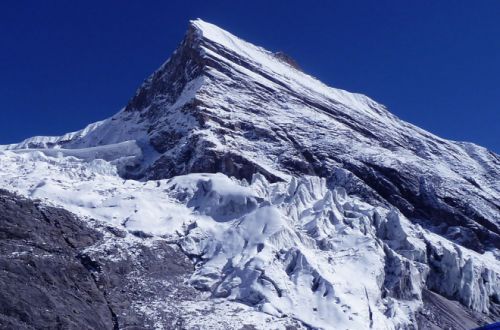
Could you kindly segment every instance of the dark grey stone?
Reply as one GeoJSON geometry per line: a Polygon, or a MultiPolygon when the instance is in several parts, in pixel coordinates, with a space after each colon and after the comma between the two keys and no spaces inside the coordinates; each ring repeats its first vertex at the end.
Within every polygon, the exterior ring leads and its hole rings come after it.
{"type": "Polygon", "coordinates": [[[466,308],[458,302],[448,299],[436,293],[427,290],[423,290],[422,295],[424,306],[423,310],[416,315],[418,324],[418,329],[425,330],[437,330],[441,329],[460,330],[467,330],[476,328],[483,325],[496,322],[494,319],[484,314],[472,311],[466,308]]]}
{"type": "Polygon", "coordinates": [[[113,329],[112,313],[104,296],[98,288],[91,274],[85,268],[77,257],[79,249],[91,245],[101,238],[99,233],[85,226],[69,212],[59,209],[40,206],[28,200],[4,191],[0,189],[0,324],[2,328],[9,329],[113,329]]]}

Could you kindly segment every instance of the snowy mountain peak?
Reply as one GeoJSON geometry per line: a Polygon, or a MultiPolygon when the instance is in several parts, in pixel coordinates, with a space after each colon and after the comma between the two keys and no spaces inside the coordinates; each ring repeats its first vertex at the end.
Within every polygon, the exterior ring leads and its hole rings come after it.
{"type": "MultiPolygon", "coordinates": [[[[215,25],[206,22],[200,19],[196,20],[190,21],[190,29],[192,29],[198,38],[198,41],[202,40],[206,43],[214,43],[224,48],[226,51],[233,52],[241,56],[245,56],[249,61],[257,61],[260,65],[267,66],[275,66],[280,65],[279,61],[298,70],[298,64],[289,56],[281,52],[272,53],[260,47],[258,47],[241,39],[227,31],[215,25]]],[[[286,70],[291,69],[287,67],[286,70]]]]}
{"type": "Polygon", "coordinates": [[[432,294],[459,301],[464,309],[498,316],[500,225],[500,156],[476,145],[445,140],[403,121],[366,96],[329,87],[296,68],[290,57],[252,45],[212,24],[196,19],[171,57],[141,85],[127,105],[114,116],[62,137],[34,137],[18,144],[0,147],[1,184],[29,197],[42,198],[84,216],[117,226],[143,238],[165,239],[176,244],[197,266],[189,281],[194,288],[210,292],[212,298],[240,301],[277,319],[291,318],[317,328],[328,328],[331,323],[353,328],[410,328],[426,303],[445,304],[432,294]],[[360,272],[366,276],[352,284],[352,277],[360,272]],[[22,169],[23,176],[12,175],[15,169],[22,169]]]}
{"type": "Polygon", "coordinates": [[[195,19],[191,23],[184,39],[170,58],[147,79],[124,109],[113,117],[92,125],[81,131],[54,138],[38,137],[5,148],[63,148],[76,149],[109,145],[117,146],[117,156],[122,151],[122,142],[131,141],[142,151],[120,163],[120,172],[124,177],[141,178],[164,178],[195,172],[219,172],[249,181],[255,173],[260,173],[272,182],[287,180],[294,175],[314,175],[325,177],[331,185],[343,184],[349,191],[372,202],[396,207],[406,215],[467,246],[479,251],[492,246],[499,247],[500,156],[472,144],[447,141],[400,120],[368,97],[329,87],[286,63],[272,53],[242,40],[210,23],[195,19]]]}
{"type": "Polygon", "coordinates": [[[204,21],[199,18],[190,21],[188,33],[191,33],[191,30],[201,39],[217,43],[228,48],[235,45],[234,42],[235,40],[239,40],[239,38],[226,31],[215,25],[204,21]]]}

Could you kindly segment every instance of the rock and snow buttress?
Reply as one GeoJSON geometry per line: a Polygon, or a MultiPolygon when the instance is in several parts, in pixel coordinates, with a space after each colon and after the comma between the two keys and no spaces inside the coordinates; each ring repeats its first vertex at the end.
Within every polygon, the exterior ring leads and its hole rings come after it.
{"type": "MultiPolygon", "coordinates": [[[[500,156],[474,144],[444,140],[397,118],[379,104],[365,96],[331,88],[299,70],[287,56],[256,47],[211,24],[196,19],[173,55],[143,83],[129,103],[117,115],[60,137],[34,137],[17,144],[0,146],[0,187],[19,194],[7,197],[28,204],[27,198],[74,213],[94,235],[86,244],[66,247],[64,256],[23,247],[9,253],[22,269],[26,252],[40,260],[71,260],[87,270],[87,293],[95,295],[95,305],[75,305],[74,309],[100,308],[102,318],[96,322],[117,328],[276,329],[430,329],[441,328],[470,329],[500,318],[499,250],[500,244],[500,156]]],[[[44,327],[28,312],[4,307],[1,319],[31,328],[44,327]]],[[[82,319],[67,318],[60,310],[62,324],[80,324],[82,319]]],[[[2,236],[3,244],[12,245],[12,234],[2,236]]],[[[28,236],[34,243],[49,238],[28,236]]],[[[9,297],[2,297],[8,307],[14,305],[9,297]]],[[[65,287],[57,291],[61,296],[71,290],[65,287]]]]}

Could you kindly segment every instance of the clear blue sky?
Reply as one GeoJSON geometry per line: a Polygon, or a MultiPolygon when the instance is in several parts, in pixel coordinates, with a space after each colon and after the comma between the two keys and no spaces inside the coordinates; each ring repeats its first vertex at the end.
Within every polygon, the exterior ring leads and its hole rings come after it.
{"type": "Polygon", "coordinates": [[[167,58],[182,39],[189,20],[198,17],[218,25],[247,40],[274,51],[281,50],[294,57],[304,70],[332,86],[366,94],[385,105],[399,117],[445,138],[475,142],[500,153],[500,0],[466,1],[374,1],[137,1],[37,1],[3,1],[0,5],[0,144],[11,143],[33,135],[57,135],[81,128],[88,123],[108,117],[124,106],[141,82],[167,58]]]}

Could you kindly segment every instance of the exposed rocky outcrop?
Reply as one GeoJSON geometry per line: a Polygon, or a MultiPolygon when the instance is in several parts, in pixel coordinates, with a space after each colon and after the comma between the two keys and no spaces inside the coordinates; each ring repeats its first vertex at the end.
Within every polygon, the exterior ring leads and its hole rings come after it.
{"type": "Polygon", "coordinates": [[[67,211],[48,207],[43,207],[36,203],[0,189],[0,324],[3,329],[47,329],[51,328],[72,329],[113,329],[115,314],[108,303],[105,296],[96,284],[92,274],[85,268],[79,255],[82,249],[95,243],[102,237],[99,233],[87,227],[67,211]]]}
{"type": "Polygon", "coordinates": [[[492,316],[490,317],[483,314],[475,312],[465,308],[460,304],[455,301],[451,301],[433,292],[424,289],[423,294],[424,307],[422,310],[417,316],[418,325],[419,329],[434,330],[446,329],[463,330],[468,330],[478,328],[479,325],[493,323],[499,320],[492,316]]]}

